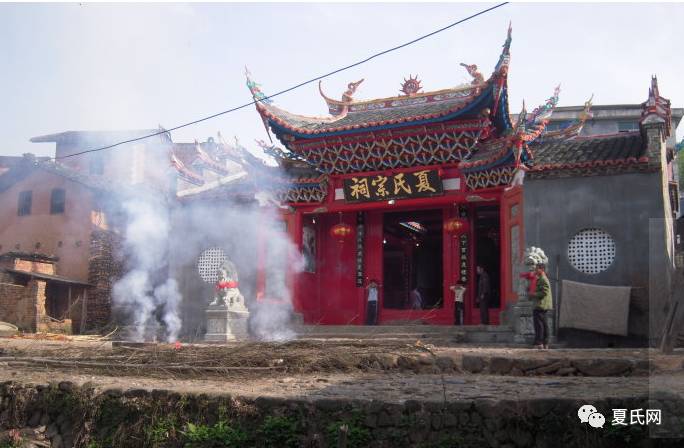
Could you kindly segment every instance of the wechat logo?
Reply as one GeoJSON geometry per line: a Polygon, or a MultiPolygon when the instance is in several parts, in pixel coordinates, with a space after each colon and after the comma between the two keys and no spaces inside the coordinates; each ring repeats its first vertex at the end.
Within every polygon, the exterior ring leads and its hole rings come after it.
{"type": "Polygon", "coordinates": [[[588,423],[591,427],[596,428],[603,428],[605,423],[605,419],[604,415],[598,412],[596,408],[592,405],[584,405],[579,408],[578,412],[578,416],[581,423],[588,423]]]}

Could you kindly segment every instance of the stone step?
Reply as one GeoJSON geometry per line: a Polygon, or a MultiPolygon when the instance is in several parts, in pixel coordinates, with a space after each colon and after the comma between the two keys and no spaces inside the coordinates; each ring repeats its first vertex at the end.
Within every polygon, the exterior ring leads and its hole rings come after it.
{"type": "Polygon", "coordinates": [[[390,325],[368,326],[349,325],[349,326],[306,325],[297,327],[296,332],[300,338],[343,339],[356,339],[381,338],[385,340],[397,339],[402,340],[419,339],[432,342],[457,343],[461,342],[483,344],[512,344],[514,340],[511,328],[505,325],[444,326],[430,325],[390,325]]]}
{"type": "Polygon", "coordinates": [[[442,325],[379,325],[375,326],[355,325],[297,325],[294,330],[299,334],[320,334],[333,333],[337,334],[352,333],[365,333],[370,334],[393,333],[433,333],[446,334],[454,332],[467,332],[476,331],[499,332],[506,332],[511,331],[511,328],[505,325],[476,325],[464,326],[442,325]]]}

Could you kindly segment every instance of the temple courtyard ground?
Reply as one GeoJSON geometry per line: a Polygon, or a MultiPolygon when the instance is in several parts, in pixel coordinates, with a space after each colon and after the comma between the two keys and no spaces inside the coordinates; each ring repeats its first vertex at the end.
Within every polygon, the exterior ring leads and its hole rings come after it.
{"type": "MultiPolygon", "coordinates": [[[[228,400],[231,418],[247,427],[265,418],[307,415],[294,439],[282,446],[440,446],[555,446],[553,435],[565,438],[564,446],[625,446],[637,441],[642,446],[681,446],[684,431],[684,349],[669,355],[646,349],[553,349],[545,351],[517,347],[483,346],[378,337],[362,339],[334,338],[305,338],[283,343],[244,342],[219,345],[197,344],[133,344],[92,337],[39,336],[0,338],[0,398],[0,428],[21,428],[26,438],[52,444],[32,446],[107,446],[107,440],[115,446],[190,446],[180,437],[182,425],[195,419],[209,425],[214,420],[198,405],[228,400]],[[126,406],[165,408],[177,418],[178,433],[169,434],[167,443],[150,442],[142,429],[136,441],[99,437],[93,427],[102,427],[102,406],[113,399],[127,416],[133,411],[126,406]],[[63,429],[55,423],[61,413],[39,411],[40,397],[50,390],[63,395],[82,393],[100,409],[63,429]],[[591,404],[606,418],[602,429],[580,421],[576,412],[583,404],[591,404]],[[631,410],[661,409],[661,424],[632,419],[631,410]],[[355,437],[334,433],[336,424],[358,429],[355,437]],[[626,409],[626,425],[614,424],[615,409],[626,409]],[[180,403],[195,403],[198,409],[175,415],[180,403]],[[105,444],[83,445],[103,440],[105,444]],[[87,420],[91,427],[78,426],[87,420]]],[[[226,446],[277,446],[257,437],[252,442],[226,446]]],[[[141,427],[155,423],[140,416],[141,427]]]]}

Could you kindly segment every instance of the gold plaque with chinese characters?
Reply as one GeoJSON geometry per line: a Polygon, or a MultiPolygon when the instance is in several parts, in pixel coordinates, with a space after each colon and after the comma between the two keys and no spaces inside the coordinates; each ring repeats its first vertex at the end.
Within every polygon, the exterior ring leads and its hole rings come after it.
{"type": "Polygon", "coordinates": [[[356,176],[343,180],[345,202],[364,202],[426,197],[443,194],[443,186],[437,170],[421,170],[421,171],[397,173],[387,175],[379,174],[368,176],[356,176]]]}

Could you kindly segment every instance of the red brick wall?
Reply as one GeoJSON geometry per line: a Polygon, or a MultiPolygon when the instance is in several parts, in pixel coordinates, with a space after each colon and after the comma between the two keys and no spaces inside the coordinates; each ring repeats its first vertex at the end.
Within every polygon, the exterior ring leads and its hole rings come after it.
{"type": "Polygon", "coordinates": [[[54,264],[50,263],[36,261],[26,260],[15,258],[14,263],[13,269],[29,272],[34,272],[51,275],[55,274],[54,264]]]}
{"type": "Polygon", "coordinates": [[[31,280],[26,287],[7,283],[0,283],[0,320],[8,322],[13,324],[25,331],[36,331],[41,309],[44,315],[45,303],[45,281],[31,280]]]}
{"type": "Polygon", "coordinates": [[[119,235],[111,231],[97,230],[92,232],[90,243],[90,252],[88,281],[93,287],[89,289],[86,303],[85,322],[81,327],[81,332],[93,329],[101,328],[111,321],[112,304],[111,294],[114,283],[122,276],[123,266],[123,261],[120,257],[120,251],[121,239],[119,235]]]}

